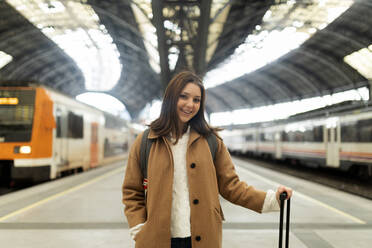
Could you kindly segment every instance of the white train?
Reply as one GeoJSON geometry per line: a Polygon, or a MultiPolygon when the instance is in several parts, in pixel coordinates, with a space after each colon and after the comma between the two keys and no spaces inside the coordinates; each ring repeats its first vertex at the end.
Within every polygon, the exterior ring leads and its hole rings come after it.
{"type": "Polygon", "coordinates": [[[35,182],[49,180],[71,172],[82,171],[124,158],[130,144],[131,137],[127,122],[114,116],[78,101],[44,86],[32,85],[19,87],[9,86],[10,87],[0,86],[0,178],[2,184],[7,184],[12,181],[23,180],[29,180],[35,182]]]}
{"type": "Polygon", "coordinates": [[[227,130],[222,131],[221,134],[226,145],[232,153],[247,154],[269,157],[280,160],[290,159],[291,160],[298,160],[304,163],[319,166],[325,166],[347,170],[351,168],[359,173],[362,177],[372,177],[372,107],[363,107],[359,104],[349,104],[351,105],[338,106],[302,114],[295,116],[284,121],[269,122],[252,125],[243,129],[227,130]]]}

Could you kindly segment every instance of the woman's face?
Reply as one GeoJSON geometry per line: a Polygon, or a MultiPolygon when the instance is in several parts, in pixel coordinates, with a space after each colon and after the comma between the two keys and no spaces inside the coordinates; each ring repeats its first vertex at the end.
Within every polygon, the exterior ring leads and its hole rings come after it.
{"type": "Polygon", "coordinates": [[[179,120],[183,126],[183,124],[185,124],[197,114],[200,108],[201,96],[201,91],[199,86],[193,83],[188,83],[181,92],[177,103],[177,113],[179,120]]]}

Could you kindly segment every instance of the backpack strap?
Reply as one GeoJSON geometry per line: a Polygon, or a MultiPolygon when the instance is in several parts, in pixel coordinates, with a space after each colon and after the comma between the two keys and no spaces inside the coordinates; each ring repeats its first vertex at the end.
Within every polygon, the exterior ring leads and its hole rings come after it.
{"type": "Polygon", "coordinates": [[[207,137],[207,141],[209,146],[209,148],[214,162],[215,159],[215,156],[217,152],[218,147],[217,138],[215,134],[214,133],[210,133],[207,137]]]}
{"type": "Polygon", "coordinates": [[[147,174],[148,160],[151,147],[153,141],[148,139],[148,137],[150,129],[146,129],[143,134],[141,142],[140,151],[140,168],[144,179],[147,179],[147,174]]]}

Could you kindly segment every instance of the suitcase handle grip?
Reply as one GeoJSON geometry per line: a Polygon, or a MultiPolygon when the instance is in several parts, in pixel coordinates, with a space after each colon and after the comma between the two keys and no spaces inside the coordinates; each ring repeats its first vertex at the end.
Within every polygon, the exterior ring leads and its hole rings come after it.
{"type": "Polygon", "coordinates": [[[287,197],[287,192],[283,192],[281,193],[279,199],[280,197],[280,201],[285,200],[287,197]]]}
{"type": "MultiPolygon", "coordinates": [[[[288,195],[287,192],[284,192],[280,194],[280,214],[279,233],[279,248],[282,248],[282,244],[283,226],[283,218],[284,206],[284,202],[286,199],[288,195]]],[[[287,205],[286,222],[286,232],[285,247],[288,248],[289,246],[289,238],[290,220],[290,197],[287,201],[287,205]]]]}

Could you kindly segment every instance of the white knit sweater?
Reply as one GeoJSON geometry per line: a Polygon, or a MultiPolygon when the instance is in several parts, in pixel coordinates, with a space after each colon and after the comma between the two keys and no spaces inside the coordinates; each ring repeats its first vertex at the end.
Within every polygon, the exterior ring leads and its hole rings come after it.
{"type": "MultiPolygon", "coordinates": [[[[188,181],[186,167],[186,154],[190,131],[190,127],[185,134],[181,137],[176,145],[170,144],[174,162],[174,168],[173,187],[172,198],[171,221],[171,237],[187,237],[191,236],[190,219],[190,211],[189,194],[188,181]]],[[[262,212],[278,211],[280,208],[275,196],[275,192],[272,190],[268,190],[263,207],[262,212]]],[[[144,224],[144,222],[135,226],[130,229],[131,237],[134,238],[144,224]]]]}
{"type": "Polygon", "coordinates": [[[171,237],[178,237],[182,238],[191,236],[190,225],[190,212],[189,193],[188,180],[186,168],[186,156],[188,140],[189,141],[190,127],[185,134],[179,139],[176,145],[171,144],[171,148],[174,162],[174,169],[173,186],[172,199],[171,220],[171,224],[170,228],[171,232],[171,237]]]}

